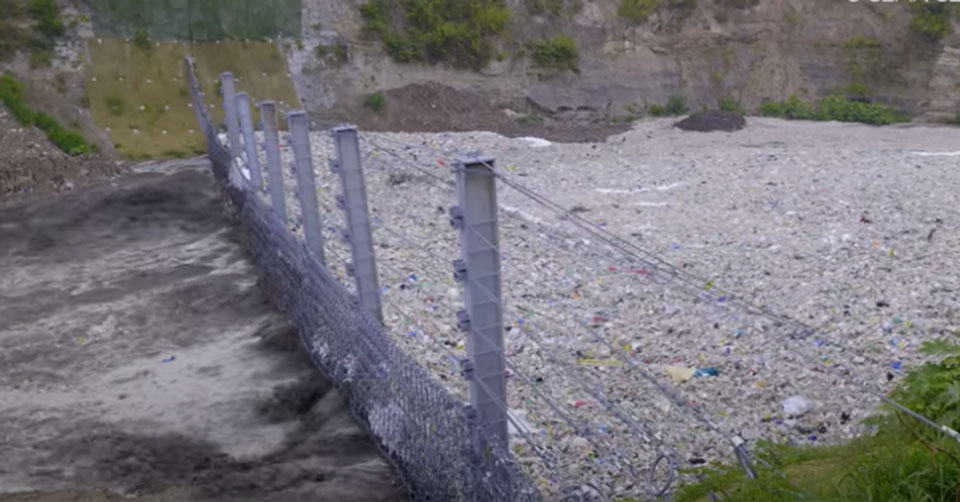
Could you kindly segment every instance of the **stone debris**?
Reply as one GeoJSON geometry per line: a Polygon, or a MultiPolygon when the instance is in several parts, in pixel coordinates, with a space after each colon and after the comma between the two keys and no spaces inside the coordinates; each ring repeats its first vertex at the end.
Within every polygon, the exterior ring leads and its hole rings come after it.
{"type": "MultiPolygon", "coordinates": [[[[727,436],[747,430],[748,448],[757,440],[834,443],[864,432],[861,420],[878,409],[878,396],[894,388],[903,372],[890,372],[893,360],[907,369],[926,360],[918,350],[923,341],[947,335],[960,324],[958,304],[960,244],[954,189],[960,182],[955,157],[928,154],[956,148],[954,129],[921,127],[899,128],[753,118],[738,135],[686,135],[665,119],[639,122],[633,130],[596,144],[562,144],[534,147],[530,141],[486,133],[360,133],[386,325],[399,345],[465,401],[469,396],[456,359],[466,356],[466,335],[456,329],[455,311],[463,308],[460,285],[453,280],[450,262],[460,256],[458,234],[449,224],[448,209],[457,203],[450,165],[464,151],[494,156],[506,176],[568,208],[585,208],[575,216],[624,238],[617,249],[500,182],[499,191],[505,341],[508,363],[508,408],[522,411],[539,449],[514,434],[510,445],[546,492],[558,493],[565,481],[590,483],[615,493],[642,495],[646,489],[643,474],[664,451],[675,454],[680,468],[690,467],[690,460],[734,460],[727,436]],[[813,332],[737,302],[753,304],[816,328],[813,332]],[[718,435],[687,412],[693,408],[722,430],[718,435]],[[787,399],[801,395],[816,408],[787,399]],[[544,451],[555,464],[551,470],[540,457],[544,451]],[[666,396],[648,377],[675,393],[666,396]],[[701,367],[710,378],[692,378],[701,367]]],[[[334,147],[328,131],[313,133],[314,166],[331,270],[352,290],[344,265],[351,253],[337,235],[345,221],[334,200],[341,191],[339,178],[327,168],[334,147]]],[[[289,148],[282,145],[291,230],[302,234],[289,148]]]]}

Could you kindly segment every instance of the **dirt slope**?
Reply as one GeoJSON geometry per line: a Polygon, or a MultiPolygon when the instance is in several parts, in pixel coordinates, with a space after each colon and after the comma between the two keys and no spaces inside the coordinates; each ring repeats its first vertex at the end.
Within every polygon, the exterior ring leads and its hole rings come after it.
{"type": "Polygon", "coordinates": [[[257,276],[230,228],[217,190],[202,161],[199,165],[151,166],[157,172],[131,175],[55,197],[25,199],[0,204],[0,492],[0,500],[66,501],[71,500],[114,500],[125,495],[147,496],[146,500],[395,500],[404,498],[393,473],[348,413],[343,401],[300,351],[293,330],[275,313],[257,286],[257,276]]]}

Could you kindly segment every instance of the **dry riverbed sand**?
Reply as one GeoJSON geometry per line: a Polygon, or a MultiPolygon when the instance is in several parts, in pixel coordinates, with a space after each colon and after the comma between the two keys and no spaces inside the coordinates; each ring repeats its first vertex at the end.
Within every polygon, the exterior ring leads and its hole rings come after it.
{"type": "Polygon", "coordinates": [[[48,198],[28,197],[0,204],[0,490],[1,501],[77,501],[122,500],[133,496],[152,501],[193,500],[397,500],[406,497],[395,476],[350,415],[343,400],[301,351],[294,330],[274,311],[257,286],[257,275],[228,221],[222,201],[205,162],[154,165],[140,172],[48,198]]]}

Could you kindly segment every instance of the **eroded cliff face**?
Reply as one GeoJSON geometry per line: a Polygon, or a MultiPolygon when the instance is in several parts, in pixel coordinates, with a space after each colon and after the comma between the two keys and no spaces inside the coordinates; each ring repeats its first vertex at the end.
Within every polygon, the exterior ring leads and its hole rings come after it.
{"type": "Polygon", "coordinates": [[[896,106],[927,120],[951,116],[960,111],[960,37],[951,34],[936,43],[922,42],[910,29],[911,10],[908,4],[874,3],[867,0],[760,0],[756,6],[738,7],[734,0],[664,1],[664,5],[640,25],[632,25],[618,15],[619,0],[584,1],[577,13],[558,16],[529,14],[528,0],[509,0],[514,21],[498,42],[502,57],[480,72],[456,70],[439,65],[407,65],[392,63],[379,43],[362,37],[359,9],[364,0],[304,0],[303,47],[288,50],[294,74],[305,102],[317,113],[341,120],[369,116],[361,107],[363,95],[416,84],[439,83],[484,99],[497,106],[519,110],[539,108],[570,115],[627,116],[678,94],[686,97],[692,108],[715,105],[718,98],[728,96],[739,100],[747,110],[755,110],[763,100],[784,100],[792,94],[811,100],[842,89],[865,89],[867,98],[896,106]],[[581,73],[536,69],[517,47],[561,33],[577,39],[581,73]],[[343,64],[330,64],[315,55],[317,44],[346,43],[350,59],[343,64]]]}

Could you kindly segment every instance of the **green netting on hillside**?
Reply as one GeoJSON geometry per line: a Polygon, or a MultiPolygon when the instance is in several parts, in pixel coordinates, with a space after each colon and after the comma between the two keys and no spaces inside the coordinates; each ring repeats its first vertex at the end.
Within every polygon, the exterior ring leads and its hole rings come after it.
{"type": "Polygon", "coordinates": [[[144,30],[153,40],[208,40],[256,38],[283,36],[296,37],[300,35],[301,15],[301,0],[90,0],[93,10],[93,24],[97,35],[105,37],[133,37],[140,30],[144,30]]]}

